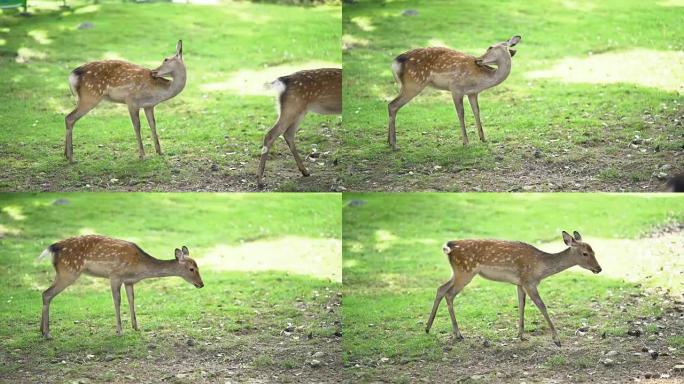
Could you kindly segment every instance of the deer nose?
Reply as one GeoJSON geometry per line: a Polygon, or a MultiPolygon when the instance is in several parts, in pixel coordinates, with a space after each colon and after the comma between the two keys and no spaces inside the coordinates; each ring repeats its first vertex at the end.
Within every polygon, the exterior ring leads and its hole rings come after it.
{"type": "Polygon", "coordinates": [[[592,271],[596,274],[600,273],[602,270],[602,269],[600,266],[596,268],[592,271]]]}

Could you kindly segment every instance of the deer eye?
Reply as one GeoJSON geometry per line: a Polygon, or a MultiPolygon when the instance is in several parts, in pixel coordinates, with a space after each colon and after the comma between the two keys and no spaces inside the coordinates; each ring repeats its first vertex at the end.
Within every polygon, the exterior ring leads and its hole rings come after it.
{"type": "Polygon", "coordinates": [[[586,252],[583,252],[583,256],[587,257],[590,255],[586,252]]]}
{"type": "Polygon", "coordinates": [[[166,58],[165,57],[164,62],[166,62],[170,59],[166,58]]]}
{"type": "Polygon", "coordinates": [[[193,272],[194,272],[194,268],[190,268],[190,271],[193,272]]]}

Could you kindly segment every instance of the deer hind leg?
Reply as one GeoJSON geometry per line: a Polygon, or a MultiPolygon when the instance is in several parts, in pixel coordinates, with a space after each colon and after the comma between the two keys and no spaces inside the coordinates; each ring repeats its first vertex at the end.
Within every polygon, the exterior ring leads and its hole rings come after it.
{"type": "Polygon", "coordinates": [[[43,303],[41,325],[41,334],[46,339],[50,339],[51,337],[49,333],[49,309],[52,299],[70,285],[78,278],[78,274],[61,273],[57,273],[55,280],[51,286],[43,292],[42,297],[43,303]]]}
{"type": "Polygon", "coordinates": [[[480,113],[478,99],[478,94],[473,94],[468,96],[469,102],[475,118],[476,124],[478,131],[479,137],[482,142],[486,142],[484,135],[483,129],[481,123],[480,117],[480,113]]]}
{"type": "Polygon", "coordinates": [[[393,150],[398,150],[396,143],[396,115],[401,108],[409,102],[425,88],[425,85],[414,83],[410,84],[406,83],[401,84],[400,94],[388,104],[388,143],[393,150]]]}
{"type": "Polygon", "coordinates": [[[524,336],[524,314],[526,295],[524,290],[521,286],[517,286],[518,298],[519,314],[519,318],[518,327],[519,329],[518,338],[522,341],[528,340],[524,336]]]}
{"type": "Polygon", "coordinates": [[[77,107],[65,117],[65,126],[66,126],[64,155],[69,162],[73,162],[73,151],[72,136],[73,128],[76,122],[96,106],[102,99],[96,98],[89,98],[85,97],[83,98],[79,98],[77,107]]]}
{"type": "Polygon", "coordinates": [[[557,332],[549,316],[545,305],[540,297],[536,287],[531,285],[529,285],[524,287],[525,291],[530,297],[531,299],[538,308],[546,320],[551,330],[554,343],[559,347],[561,346],[557,332]]]}
{"type": "Polygon", "coordinates": [[[151,132],[155,147],[156,152],[158,155],[162,155],[162,153],[156,129],[156,122],[154,114],[154,107],[145,107],[144,110],[151,132]]]}
{"type": "Polygon", "coordinates": [[[459,121],[460,126],[463,139],[463,144],[464,146],[468,145],[468,141],[466,129],[465,124],[464,115],[463,96],[462,94],[452,93],[452,97],[455,107],[459,121]]]}
{"type": "Polygon", "coordinates": [[[310,175],[301,158],[296,148],[295,140],[299,125],[306,113],[306,111],[300,115],[290,127],[285,131],[284,136],[285,140],[289,147],[295,159],[298,168],[302,174],[302,175],[306,177],[310,175]]]}
{"type": "Polygon", "coordinates": [[[266,162],[269,152],[276,139],[281,135],[287,131],[287,130],[305,111],[301,109],[288,109],[285,103],[281,102],[281,111],[277,121],[274,125],[264,137],[257,177],[257,182],[258,188],[263,188],[264,184],[262,180],[266,162]]]}
{"type": "Polygon", "coordinates": [[[121,299],[120,294],[120,290],[122,283],[120,280],[112,278],[110,282],[111,286],[112,293],[116,316],[116,332],[117,336],[122,335],[122,330],[120,312],[120,305],[121,299]]]}
{"type": "Polygon", "coordinates": [[[140,128],[139,108],[134,106],[129,106],[129,112],[130,116],[136,136],[138,145],[139,152],[139,156],[140,160],[143,160],[145,156],[142,140],[140,128]]]}
{"type": "Polygon", "coordinates": [[[457,339],[462,340],[463,338],[458,327],[453,306],[453,300],[456,295],[471,281],[474,275],[465,273],[463,273],[458,277],[454,278],[453,284],[448,291],[445,296],[452,325],[452,330],[454,334],[457,339]]]}
{"type": "Polygon", "coordinates": [[[133,329],[137,331],[138,329],[136,315],[135,311],[134,296],[134,289],[133,284],[130,284],[126,283],[125,286],[130,313],[131,319],[131,324],[133,329]]]}
{"type": "Polygon", "coordinates": [[[451,279],[442,285],[438,288],[431,312],[429,318],[427,322],[425,332],[429,333],[438,309],[440,303],[442,299],[446,294],[453,284],[453,279],[451,279]]]}

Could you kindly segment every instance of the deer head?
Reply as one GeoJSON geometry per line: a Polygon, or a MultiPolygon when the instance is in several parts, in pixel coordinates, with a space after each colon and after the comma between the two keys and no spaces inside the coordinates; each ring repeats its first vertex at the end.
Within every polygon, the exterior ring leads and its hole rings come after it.
{"type": "Polygon", "coordinates": [[[516,35],[507,41],[499,43],[489,47],[483,55],[476,59],[476,63],[479,65],[485,65],[492,64],[496,63],[505,58],[509,59],[515,55],[516,50],[511,48],[520,42],[521,37],[516,35]]]}
{"type": "Polygon", "coordinates": [[[577,264],[581,267],[589,270],[596,274],[601,272],[602,269],[595,257],[594,251],[590,245],[582,241],[581,235],[576,231],[574,231],[572,236],[563,230],[562,234],[565,244],[570,247],[570,257],[576,260],[577,264]]]}
{"type": "Polygon", "coordinates": [[[182,40],[178,40],[176,48],[176,55],[165,58],[161,65],[157,68],[151,71],[154,77],[161,77],[173,74],[185,69],[182,54],[182,40]]]}
{"type": "Polygon", "coordinates": [[[189,257],[189,251],[187,247],[183,245],[182,249],[175,249],[175,255],[176,259],[179,264],[180,268],[180,277],[181,277],[198,288],[202,288],[204,285],[200,275],[198,267],[195,261],[189,257]]]}

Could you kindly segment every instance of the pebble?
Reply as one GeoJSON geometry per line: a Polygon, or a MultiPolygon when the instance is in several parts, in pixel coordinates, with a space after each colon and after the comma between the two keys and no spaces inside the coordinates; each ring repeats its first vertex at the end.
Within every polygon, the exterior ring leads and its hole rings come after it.
{"type": "Polygon", "coordinates": [[[618,352],[614,350],[610,350],[612,351],[608,351],[605,355],[605,356],[609,356],[610,357],[618,355],[618,352]]]}
{"type": "Polygon", "coordinates": [[[321,362],[320,361],[316,359],[312,359],[309,364],[313,368],[319,368],[321,366],[321,362]]]}
{"type": "Polygon", "coordinates": [[[186,343],[189,346],[194,346],[196,345],[196,341],[193,339],[191,338],[187,340],[186,343]]]}
{"type": "Polygon", "coordinates": [[[684,371],[684,364],[678,364],[673,367],[673,370],[676,372],[680,372],[684,371]]]}
{"type": "Polygon", "coordinates": [[[614,366],[614,361],[611,359],[604,359],[602,362],[603,365],[607,367],[611,367],[614,366]]]}
{"type": "Polygon", "coordinates": [[[324,352],[320,351],[315,353],[314,353],[312,357],[315,358],[322,358],[325,354],[324,352]]]}

